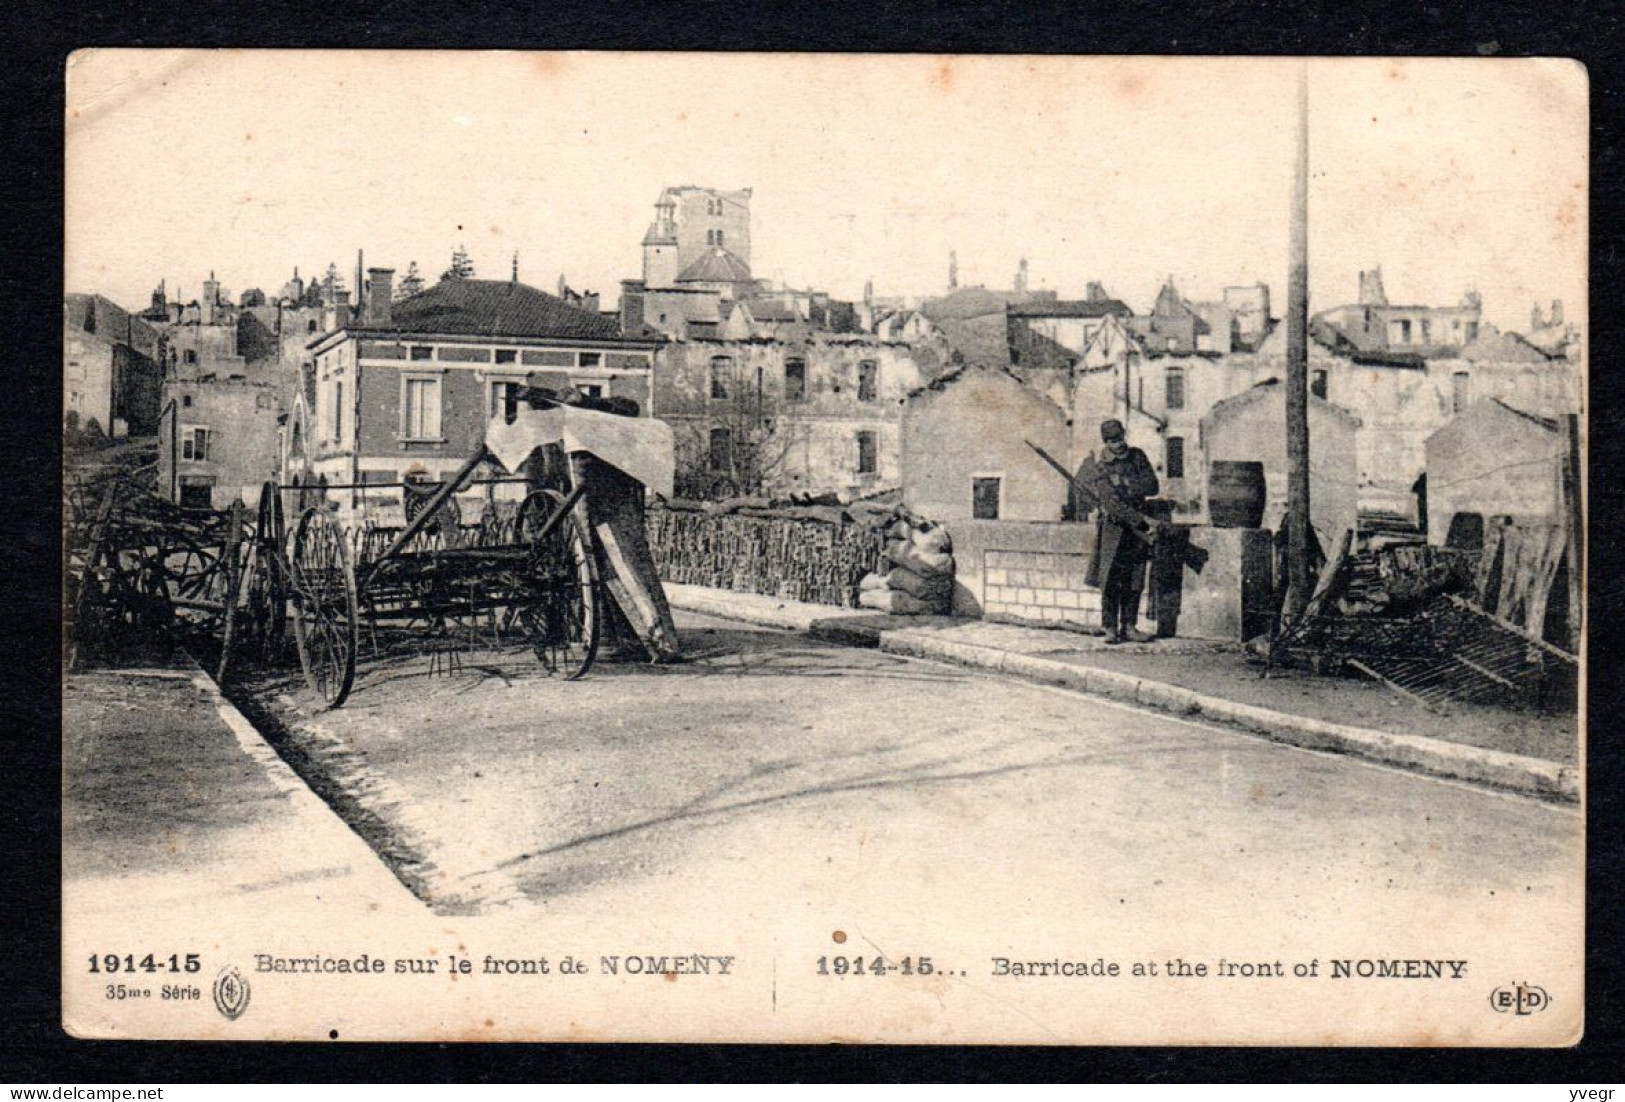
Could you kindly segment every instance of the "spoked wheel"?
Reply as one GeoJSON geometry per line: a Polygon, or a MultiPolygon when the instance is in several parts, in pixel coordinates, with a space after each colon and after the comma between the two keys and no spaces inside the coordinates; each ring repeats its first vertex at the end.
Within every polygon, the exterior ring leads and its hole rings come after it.
{"type": "Polygon", "coordinates": [[[250,554],[247,578],[246,616],[242,625],[243,643],[247,652],[262,663],[274,663],[282,656],[285,644],[288,585],[284,558],[286,538],[281,496],[275,483],[264,484],[259,502],[256,528],[250,554]]]}
{"type": "Polygon", "coordinates": [[[358,602],[355,572],[347,540],[332,514],[320,506],[305,510],[299,521],[289,562],[289,593],[293,606],[296,641],[304,676],[311,689],[331,708],[340,707],[350,693],[354,680],[358,635],[358,602]]]}
{"type": "Polygon", "coordinates": [[[564,509],[564,496],[550,489],[531,493],[522,504],[515,521],[516,541],[530,550],[527,581],[530,592],[528,601],[518,609],[518,620],[540,662],[550,674],[572,681],[586,674],[594,661],[600,634],[597,574],[589,537],[574,511],[563,516],[548,534],[542,535],[549,519],[564,509]]]}

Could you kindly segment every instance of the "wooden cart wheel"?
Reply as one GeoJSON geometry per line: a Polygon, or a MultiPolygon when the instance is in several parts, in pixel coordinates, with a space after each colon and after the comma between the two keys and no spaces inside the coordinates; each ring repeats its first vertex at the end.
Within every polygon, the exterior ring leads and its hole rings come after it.
{"type": "Polygon", "coordinates": [[[287,594],[287,573],[285,561],[286,537],[281,497],[276,483],[268,482],[263,485],[257,509],[257,522],[249,560],[244,630],[245,642],[256,659],[265,663],[275,662],[282,655],[286,637],[287,594]]]}
{"type": "Polygon", "coordinates": [[[548,519],[564,507],[564,496],[550,489],[531,493],[522,503],[515,522],[516,541],[530,549],[528,578],[532,599],[519,610],[519,620],[536,655],[549,673],[569,681],[585,676],[594,661],[600,634],[597,575],[590,539],[575,511],[565,516],[544,539],[540,535],[548,519]]]}
{"type": "Polygon", "coordinates": [[[293,605],[295,633],[300,660],[307,683],[329,708],[337,708],[345,701],[353,686],[358,640],[358,602],[356,576],[348,542],[332,514],[320,506],[305,510],[298,524],[289,563],[289,595],[293,605]]]}

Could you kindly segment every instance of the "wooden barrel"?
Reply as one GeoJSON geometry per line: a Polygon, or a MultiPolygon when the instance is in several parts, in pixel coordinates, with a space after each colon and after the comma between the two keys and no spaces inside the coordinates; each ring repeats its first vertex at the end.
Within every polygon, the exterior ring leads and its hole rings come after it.
{"type": "Polygon", "coordinates": [[[1263,463],[1256,461],[1213,461],[1210,466],[1208,485],[1208,507],[1210,524],[1215,527],[1236,528],[1259,528],[1262,524],[1266,502],[1266,487],[1263,463]]]}

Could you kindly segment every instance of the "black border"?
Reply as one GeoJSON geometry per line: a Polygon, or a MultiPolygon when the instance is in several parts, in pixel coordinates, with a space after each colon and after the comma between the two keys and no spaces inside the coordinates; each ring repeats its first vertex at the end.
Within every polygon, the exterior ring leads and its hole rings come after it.
{"type": "Polygon", "coordinates": [[[1605,4],[1480,2],[1457,10],[1425,3],[1262,3],[972,4],[717,2],[659,6],[622,0],[526,6],[427,0],[145,6],[83,3],[58,7],[32,0],[6,9],[4,88],[5,282],[13,326],[0,437],[1,518],[12,535],[0,542],[0,630],[7,644],[0,730],[9,776],[0,882],[0,1000],[8,1025],[0,1039],[0,1078],[19,1083],[246,1081],[1214,1081],[1462,1081],[1616,1082],[1625,1060],[1620,1008],[1621,746],[1615,737],[1625,681],[1614,674],[1625,543],[1617,468],[1622,390],[1611,375],[1620,361],[1621,223],[1611,199],[1622,194],[1619,121],[1625,114],[1617,9],[1605,4]],[[1587,1023],[1584,1041],[1570,1050],[1166,1049],[773,1046],[168,1044],[73,1041],[59,1027],[59,614],[59,462],[63,66],[71,49],[87,45],[886,51],[924,52],[1474,56],[1570,56],[1586,63],[1592,81],[1591,550],[1592,606],[1587,1023]]]}

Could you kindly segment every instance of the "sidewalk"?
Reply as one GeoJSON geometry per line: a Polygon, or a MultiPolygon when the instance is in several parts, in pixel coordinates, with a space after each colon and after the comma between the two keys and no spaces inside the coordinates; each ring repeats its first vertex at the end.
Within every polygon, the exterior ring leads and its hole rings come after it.
{"type": "Polygon", "coordinates": [[[1578,801],[1577,736],[1574,717],[1533,717],[1462,705],[1443,715],[1406,702],[1375,683],[1282,671],[1264,680],[1236,644],[1178,639],[1109,647],[1100,639],[1076,633],[943,617],[910,617],[841,609],[692,586],[666,586],[672,607],[808,634],[837,644],[876,647],[889,653],[943,661],[1015,676],[1183,715],[1195,715],[1296,746],[1352,754],[1389,765],[1548,798],[1578,801]]]}
{"type": "Polygon", "coordinates": [[[63,885],[66,912],[78,916],[124,912],[137,900],[145,911],[227,910],[267,916],[316,905],[371,911],[422,908],[365,843],[305,786],[197,666],[184,657],[143,668],[86,671],[66,676],[63,687],[63,885]]]}

